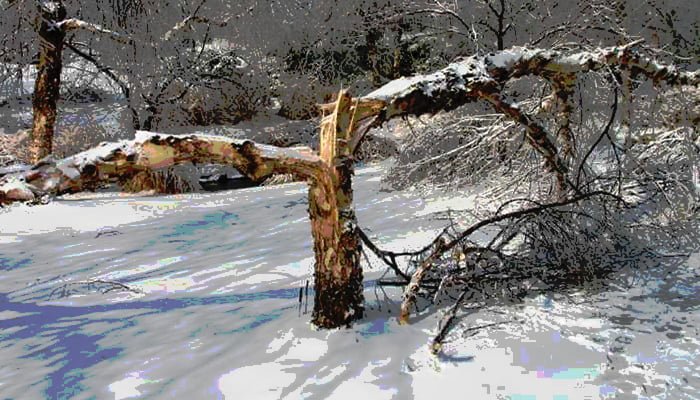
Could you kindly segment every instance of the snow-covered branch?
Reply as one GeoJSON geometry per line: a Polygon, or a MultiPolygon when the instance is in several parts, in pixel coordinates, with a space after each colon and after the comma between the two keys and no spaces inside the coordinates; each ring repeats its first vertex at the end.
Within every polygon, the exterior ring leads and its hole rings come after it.
{"type": "MultiPolygon", "coordinates": [[[[434,73],[402,78],[392,81],[363,97],[363,101],[380,101],[384,103],[378,123],[400,116],[448,111],[475,100],[486,100],[499,112],[520,123],[526,130],[528,140],[545,158],[547,168],[555,173],[561,188],[566,181],[568,166],[563,158],[572,151],[568,148],[560,155],[553,139],[554,135],[548,133],[540,123],[513,105],[507,103],[500,95],[500,89],[505,82],[525,76],[532,75],[543,77],[559,88],[558,95],[568,98],[567,91],[578,75],[611,67],[623,68],[657,81],[662,81],[672,85],[699,85],[700,81],[700,71],[684,72],[673,66],[661,64],[637,52],[633,48],[640,42],[633,42],[627,45],[570,54],[556,51],[518,47],[484,56],[472,56],[457,61],[434,73]]],[[[565,136],[571,134],[565,117],[558,131],[565,136]]],[[[564,116],[571,112],[564,103],[559,111],[564,116]]],[[[564,137],[565,147],[567,142],[570,138],[564,137]]]]}
{"type": "Polygon", "coordinates": [[[363,99],[384,101],[386,105],[383,115],[384,120],[400,115],[429,113],[441,110],[450,110],[480,97],[479,89],[528,75],[534,75],[552,79],[562,75],[573,76],[583,73],[600,70],[607,67],[620,67],[631,68],[651,79],[662,81],[672,85],[689,85],[698,86],[700,82],[700,71],[684,72],[673,66],[661,64],[634,51],[633,46],[637,41],[625,46],[605,48],[594,51],[569,54],[548,50],[517,47],[484,56],[473,56],[461,59],[434,73],[397,79],[366,95],[363,99]]]}
{"type": "Polygon", "coordinates": [[[135,140],[103,144],[95,148],[55,162],[49,159],[42,161],[31,169],[15,174],[8,175],[0,179],[0,204],[18,201],[34,201],[46,195],[79,192],[108,182],[123,181],[143,171],[149,171],[187,162],[198,163],[215,163],[233,166],[246,176],[254,180],[260,180],[273,174],[291,173],[303,178],[314,178],[321,163],[320,159],[308,149],[300,148],[280,148],[244,140],[235,140],[224,137],[197,135],[164,135],[147,132],[138,132],[135,140]]]}
{"type": "Polygon", "coordinates": [[[215,25],[221,27],[225,26],[228,22],[228,19],[221,21],[215,21],[205,17],[197,16],[189,16],[182,21],[173,26],[169,31],[164,34],[163,38],[167,41],[171,39],[174,34],[180,31],[184,31],[190,29],[191,25],[198,23],[200,24],[215,25]]]}

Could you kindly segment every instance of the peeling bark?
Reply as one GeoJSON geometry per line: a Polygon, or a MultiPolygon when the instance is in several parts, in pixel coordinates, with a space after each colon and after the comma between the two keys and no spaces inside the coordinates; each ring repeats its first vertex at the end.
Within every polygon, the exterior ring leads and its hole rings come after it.
{"type": "Polygon", "coordinates": [[[264,179],[274,173],[291,173],[304,179],[313,178],[322,161],[308,150],[290,148],[283,149],[242,140],[235,140],[223,137],[188,135],[163,135],[146,132],[137,132],[136,140],[111,143],[104,143],[98,147],[58,161],[46,159],[32,168],[19,174],[5,176],[0,181],[0,203],[32,200],[45,195],[56,195],[93,189],[104,183],[124,181],[140,173],[183,163],[215,163],[234,166],[244,175],[256,181],[264,179]],[[24,194],[18,197],[18,191],[10,192],[11,186],[24,194]]]}
{"type": "Polygon", "coordinates": [[[309,191],[309,212],[314,240],[314,246],[317,262],[315,270],[315,303],[320,306],[313,311],[313,322],[319,327],[335,327],[350,324],[364,315],[363,279],[360,258],[361,245],[353,203],[352,177],[353,173],[353,162],[351,156],[350,140],[353,133],[353,125],[359,106],[346,91],[341,91],[335,103],[331,103],[324,109],[332,112],[323,118],[321,129],[320,156],[324,164],[324,172],[317,175],[312,181],[309,191]]]}
{"type": "MultiPolygon", "coordinates": [[[[45,159],[29,170],[0,178],[0,204],[16,201],[34,201],[44,196],[87,190],[106,182],[117,182],[152,170],[186,162],[231,165],[252,180],[259,181],[274,174],[292,174],[309,182],[309,209],[316,260],[316,293],[313,320],[316,325],[327,328],[342,327],[363,316],[362,271],[359,264],[360,238],[352,202],[353,155],[368,128],[401,115],[420,114],[453,109],[470,101],[485,100],[497,110],[524,126],[529,143],[544,156],[546,167],[556,175],[561,193],[569,182],[566,158],[572,137],[569,126],[570,100],[574,80],[577,74],[613,66],[624,66],[639,74],[671,84],[699,85],[699,72],[681,72],[672,67],[660,65],[633,52],[630,45],[571,55],[542,50],[512,49],[487,56],[466,58],[432,74],[398,79],[363,97],[355,98],[344,92],[340,93],[337,101],[323,106],[322,134],[321,155],[313,154],[310,150],[286,149],[220,137],[191,135],[183,136],[138,132],[136,140],[107,144],[59,161],[45,159]],[[563,158],[551,137],[539,122],[502,98],[500,90],[504,82],[526,75],[539,75],[553,82],[558,99],[559,133],[563,142],[563,158]]],[[[402,308],[402,321],[407,321],[411,300],[410,290],[402,308]]],[[[422,274],[413,278],[418,284],[433,261],[428,259],[422,274]]],[[[460,238],[444,246],[441,251],[454,247],[460,238]]]]}
{"type": "Polygon", "coordinates": [[[334,172],[333,168],[325,166],[327,173],[318,174],[312,181],[309,190],[309,214],[316,258],[314,277],[315,281],[315,303],[312,318],[314,325],[325,328],[332,328],[349,325],[355,320],[362,318],[364,310],[363,283],[363,276],[360,264],[360,243],[358,234],[356,217],[352,205],[351,166],[343,167],[340,174],[334,172]]]}
{"type": "MultiPolygon", "coordinates": [[[[309,182],[309,216],[314,240],[316,289],[313,321],[318,327],[331,328],[346,326],[363,316],[363,276],[360,264],[360,241],[353,204],[352,180],[353,164],[350,148],[351,127],[356,113],[349,95],[341,93],[332,114],[324,127],[326,142],[321,146],[328,149],[323,159],[306,148],[282,148],[222,137],[197,135],[164,135],[138,131],[136,140],[113,143],[105,143],[98,147],[59,161],[48,158],[28,170],[0,178],[0,204],[18,201],[37,201],[46,196],[90,190],[109,182],[120,182],[149,176],[156,170],[183,163],[213,163],[233,166],[251,180],[260,181],[274,174],[291,174],[309,182]]],[[[365,109],[355,102],[361,116],[365,109]]]]}
{"type": "MultiPolygon", "coordinates": [[[[46,195],[53,195],[93,189],[106,182],[117,182],[148,174],[154,170],[186,162],[231,165],[252,180],[259,181],[273,174],[292,174],[309,182],[309,214],[314,241],[316,290],[313,321],[318,327],[331,328],[347,326],[363,315],[362,272],[359,262],[360,244],[352,201],[352,163],[341,141],[338,153],[344,156],[342,161],[335,155],[325,162],[309,149],[279,148],[246,141],[213,136],[179,135],[162,135],[138,131],[136,140],[104,144],[99,147],[56,162],[46,159],[29,170],[0,179],[0,204],[16,201],[35,201],[46,195]]],[[[341,131],[348,128],[348,118],[344,124],[332,124],[332,128],[341,131]]],[[[348,97],[343,97],[348,105],[348,97]]]]}

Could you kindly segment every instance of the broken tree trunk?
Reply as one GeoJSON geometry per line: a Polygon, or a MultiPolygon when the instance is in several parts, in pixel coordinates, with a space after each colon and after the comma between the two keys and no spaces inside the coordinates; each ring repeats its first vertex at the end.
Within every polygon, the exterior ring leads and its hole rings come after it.
{"type": "Polygon", "coordinates": [[[252,180],[260,180],[272,174],[293,174],[309,182],[309,208],[316,259],[316,301],[312,320],[319,326],[329,328],[343,326],[362,316],[362,272],[359,266],[360,243],[352,201],[353,155],[368,128],[398,116],[450,110],[473,100],[486,100],[497,110],[523,125],[530,144],[544,156],[546,166],[557,176],[560,188],[573,185],[567,177],[568,167],[553,138],[540,123],[501,96],[500,89],[506,81],[527,75],[539,75],[550,81],[612,66],[625,66],[640,75],[671,84],[699,85],[699,72],[681,72],[674,68],[658,64],[632,51],[629,45],[567,55],[558,52],[517,48],[486,56],[470,57],[454,63],[435,73],[396,80],[361,98],[352,98],[345,92],[340,93],[336,102],[322,106],[324,111],[321,156],[297,149],[285,149],[225,138],[199,135],[179,136],[138,132],[136,140],[107,144],[57,162],[46,159],[29,170],[0,178],[0,203],[35,200],[45,195],[75,192],[97,187],[101,183],[128,179],[141,172],[186,162],[232,165],[252,180]]]}
{"type": "Polygon", "coordinates": [[[330,111],[329,115],[323,117],[321,125],[320,142],[320,155],[325,173],[319,174],[317,180],[309,189],[309,212],[314,240],[314,251],[316,255],[315,282],[315,306],[312,317],[314,325],[330,328],[348,324],[364,315],[363,276],[359,261],[361,248],[356,217],[352,203],[353,199],[352,183],[353,165],[349,148],[349,144],[352,133],[352,100],[346,91],[341,91],[335,103],[325,106],[324,113],[330,111]]]}
{"type": "MultiPolygon", "coordinates": [[[[356,221],[352,203],[352,189],[351,184],[352,164],[335,156],[325,161],[306,148],[279,148],[224,137],[188,135],[162,135],[139,131],[135,140],[104,144],[96,148],[56,162],[47,159],[19,175],[6,176],[0,180],[0,203],[36,200],[44,195],[76,192],[95,188],[103,183],[123,181],[144,172],[185,162],[202,163],[215,163],[233,166],[250,179],[259,181],[273,174],[292,174],[309,181],[309,209],[316,260],[316,300],[313,313],[313,321],[318,327],[329,328],[344,326],[361,317],[363,312],[362,273],[359,263],[360,242],[356,229],[356,221]]],[[[339,133],[348,134],[340,128],[348,125],[333,122],[338,118],[333,117],[327,129],[338,129],[339,133]]],[[[343,95],[341,104],[345,107],[349,102],[348,97],[343,95]]],[[[337,115],[344,116],[347,110],[340,109],[337,115]]],[[[338,148],[340,155],[345,151],[342,143],[338,148]]]]}

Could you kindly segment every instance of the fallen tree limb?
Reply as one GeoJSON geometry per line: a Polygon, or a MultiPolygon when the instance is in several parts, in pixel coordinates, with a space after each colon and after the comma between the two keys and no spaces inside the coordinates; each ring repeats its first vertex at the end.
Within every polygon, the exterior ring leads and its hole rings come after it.
{"type": "Polygon", "coordinates": [[[433,354],[437,354],[441,351],[442,345],[450,330],[457,315],[457,311],[464,301],[473,298],[474,293],[464,289],[458,298],[440,322],[438,328],[438,332],[433,339],[430,349],[433,354]],[[469,298],[466,298],[468,294],[469,298]]]}
{"type": "Polygon", "coordinates": [[[134,140],[103,144],[98,147],[58,161],[46,159],[30,169],[0,178],[0,204],[18,201],[33,201],[43,196],[77,192],[95,188],[102,184],[110,182],[122,182],[140,173],[183,163],[214,163],[233,166],[250,179],[259,181],[273,174],[293,174],[303,179],[317,178],[317,171],[323,162],[309,150],[297,148],[279,148],[243,140],[236,140],[223,137],[194,135],[164,135],[146,132],[138,132],[134,140]]]}
{"type": "MultiPolygon", "coordinates": [[[[448,111],[466,103],[481,99],[491,104],[496,110],[521,124],[531,145],[544,156],[546,168],[556,175],[560,193],[567,186],[575,186],[567,176],[569,171],[566,158],[571,152],[568,146],[571,133],[567,120],[560,123],[559,130],[565,137],[564,155],[560,155],[552,136],[540,123],[501,97],[500,88],[506,81],[527,75],[541,76],[566,88],[577,74],[599,70],[611,66],[622,66],[656,81],[663,81],[670,84],[699,85],[700,71],[683,72],[674,67],[657,63],[633,50],[638,41],[625,46],[600,49],[595,51],[570,54],[550,50],[515,48],[484,56],[467,57],[431,74],[397,79],[364,96],[352,99],[344,115],[348,131],[360,130],[359,135],[350,135],[349,156],[354,152],[368,129],[398,116],[448,111]]],[[[303,178],[313,175],[313,165],[323,159],[306,152],[301,158],[298,152],[222,138],[199,141],[195,135],[188,138],[141,133],[138,139],[126,148],[144,147],[144,151],[160,151],[158,162],[151,162],[148,156],[136,156],[137,152],[121,150],[108,146],[94,150],[92,156],[114,151],[112,155],[97,163],[83,159],[88,152],[55,163],[49,162],[40,163],[16,181],[9,175],[0,182],[0,204],[18,200],[31,201],[43,195],[78,191],[103,181],[149,168],[156,168],[187,161],[220,163],[240,167],[244,175],[257,180],[274,173],[292,173],[303,178]],[[93,167],[97,164],[105,165],[99,170],[93,167]],[[175,146],[171,155],[167,146],[175,146]],[[164,145],[157,150],[156,141],[164,145]],[[300,162],[290,162],[293,158],[300,162]]],[[[327,112],[333,111],[337,103],[321,106],[327,112]]],[[[564,108],[561,113],[568,114],[569,110],[564,108]]]]}
{"type": "Polygon", "coordinates": [[[528,140],[533,147],[544,156],[547,169],[556,174],[560,187],[566,182],[571,187],[573,182],[567,177],[568,169],[566,159],[571,156],[572,133],[569,126],[570,102],[573,81],[578,75],[611,67],[620,67],[630,70],[633,75],[642,75],[657,82],[664,82],[670,85],[689,85],[698,86],[700,82],[700,71],[684,72],[675,67],[659,63],[634,50],[638,41],[624,46],[610,47],[587,52],[570,53],[548,50],[517,47],[484,56],[472,56],[461,59],[434,73],[397,79],[362,97],[364,101],[382,101],[385,105],[379,113],[375,124],[380,124],[397,116],[412,115],[449,111],[467,103],[481,99],[491,103],[498,112],[506,115],[525,127],[528,140]],[[558,107],[560,118],[558,132],[562,137],[564,149],[560,156],[551,134],[539,123],[516,107],[505,102],[500,96],[500,89],[505,82],[525,76],[539,76],[551,82],[561,103],[558,107]]]}
{"type": "Polygon", "coordinates": [[[490,225],[507,220],[520,218],[527,215],[539,213],[547,210],[574,204],[592,197],[601,196],[613,197],[624,204],[624,200],[610,193],[602,191],[595,191],[561,201],[552,203],[542,204],[527,208],[502,214],[498,214],[480,221],[465,230],[455,238],[448,242],[443,242],[444,238],[440,236],[432,243],[436,243],[431,253],[419,266],[413,274],[410,282],[404,296],[399,317],[399,321],[402,325],[408,323],[411,309],[415,303],[422,280],[430,269],[434,267],[436,260],[446,253],[465,241],[470,235],[483,228],[490,225]]]}
{"type": "MultiPolygon", "coordinates": [[[[558,52],[517,48],[490,55],[466,58],[432,74],[398,79],[363,97],[355,98],[341,91],[337,101],[323,106],[320,156],[307,150],[282,148],[257,144],[250,141],[198,135],[181,136],[139,132],[135,140],[104,144],[96,148],[59,161],[46,158],[28,170],[0,178],[0,204],[16,201],[37,201],[43,197],[92,189],[106,182],[121,182],[143,173],[181,163],[214,163],[233,166],[250,179],[258,181],[273,174],[291,174],[309,181],[309,215],[314,239],[316,292],[313,319],[317,326],[331,328],[349,324],[363,314],[362,272],[359,266],[360,242],[371,243],[357,227],[352,201],[353,154],[368,129],[398,116],[451,110],[470,101],[485,100],[497,110],[523,126],[529,143],[545,158],[545,164],[556,176],[562,193],[566,184],[577,190],[568,177],[569,167],[565,160],[567,149],[560,156],[555,140],[538,121],[503,98],[501,88],[508,80],[527,75],[536,75],[552,81],[570,80],[580,73],[599,70],[611,66],[622,66],[652,79],[669,83],[698,85],[699,72],[685,72],[653,62],[632,51],[632,45],[566,55],[558,52]]],[[[428,249],[431,253],[424,259],[411,277],[401,309],[400,322],[405,323],[424,279],[443,255],[465,241],[474,232],[489,225],[572,204],[593,196],[611,194],[597,191],[553,203],[493,216],[452,237],[439,236],[428,249]]],[[[375,246],[368,246],[405,279],[409,278],[396,265],[397,253],[383,252],[375,246]]],[[[563,134],[571,134],[567,122],[558,125],[563,134]]],[[[569,114],[570,110],[562,108],[559,113],[569,114]]]]}

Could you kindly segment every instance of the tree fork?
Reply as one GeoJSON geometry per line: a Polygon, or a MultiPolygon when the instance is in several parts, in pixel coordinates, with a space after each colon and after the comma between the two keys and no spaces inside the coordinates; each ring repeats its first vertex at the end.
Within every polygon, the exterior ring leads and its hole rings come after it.
{"type": "Polygon", "coordinates": [[[273,174],[291,173],[309,181],[309,214],[315,254],[315,302],[312,317],[314,324],[323,328],[335,328],[349,325],[363,316],[363,276],[360,264],[361,243],[353,203],[352,179],[353,171],[353,134],[356,122],[376,113],[377,104],[352,99],[347,92],[340,92],[337,102],[322,106],[325,111],[333,110],[323,121],[321,139],[321,156],[314,154],[309,150],[287,149],[257,144],[250,141],[211,136],[184,135],[163,135],[138,131],[136,140],[104,144],[96,148],[59,161],[47,159],[20,174],[3,177],[0,181],[0,204],[18,201],[35,201],[47,194],[73,193],[97,187],[102,183],[123,181],[142,173],[182,163],[214,163],[233,166],[246,176],[258,181],[273,174]]]}
{"type": "MultiPolygon", "coordinates": [[[[576,75],[613,66],[632,68],[637,74],[673,85],[699,85],[700,71],[686,72],[654,62],[630,50],[636,43],[624,46],[566,55],[558,52],[517,48],[486,56],[474,56],[457,61],[434,73],[398,79],[363,97],[354,99],[342,91],[337,101],[323,106],[321,156],[297,149],[284,149],[220,137],[163,135],[139,132],[135,141],[103,144],[92,150],[58,161],[47,159],[17,174],[0,177],[0,204],[18,201],[34,201],[45,195],[76,192],[96,187],[100,183],[117,181],[141,172],[186,162],[231,165],[253,180],[260,180],[273,174],[293,174],[309,181],[309,209],[316,259],[316,301],[312,320],[319,326],[329,328],[347,325],[363,315],[362,272],[359,266],[360,240],[352,200],[353,154],[367,129],[399,116],[448,111],[473,100],[487,100],[497,111],[524,125],[529,142],[544,156],[547,168],[556,174],[562,193],[567,179],[568,168],[544,127],[516,106],[505,101],[500,94],[500,84],[526,75],[551,76],[555,74],[576,75]]],[[[58,89],[58,74],[53,81],[40,71],[35,99],[36,105],[44,100],[39,94],[47,88],[58,89]]],[[[67,20],[57,28],[76,29],[83,26],[67,20]]],[[[46,47],[48,56],[61,47],[46,47]]],[[[43,114],[35,110],[35,123],[43,114]]]]}

